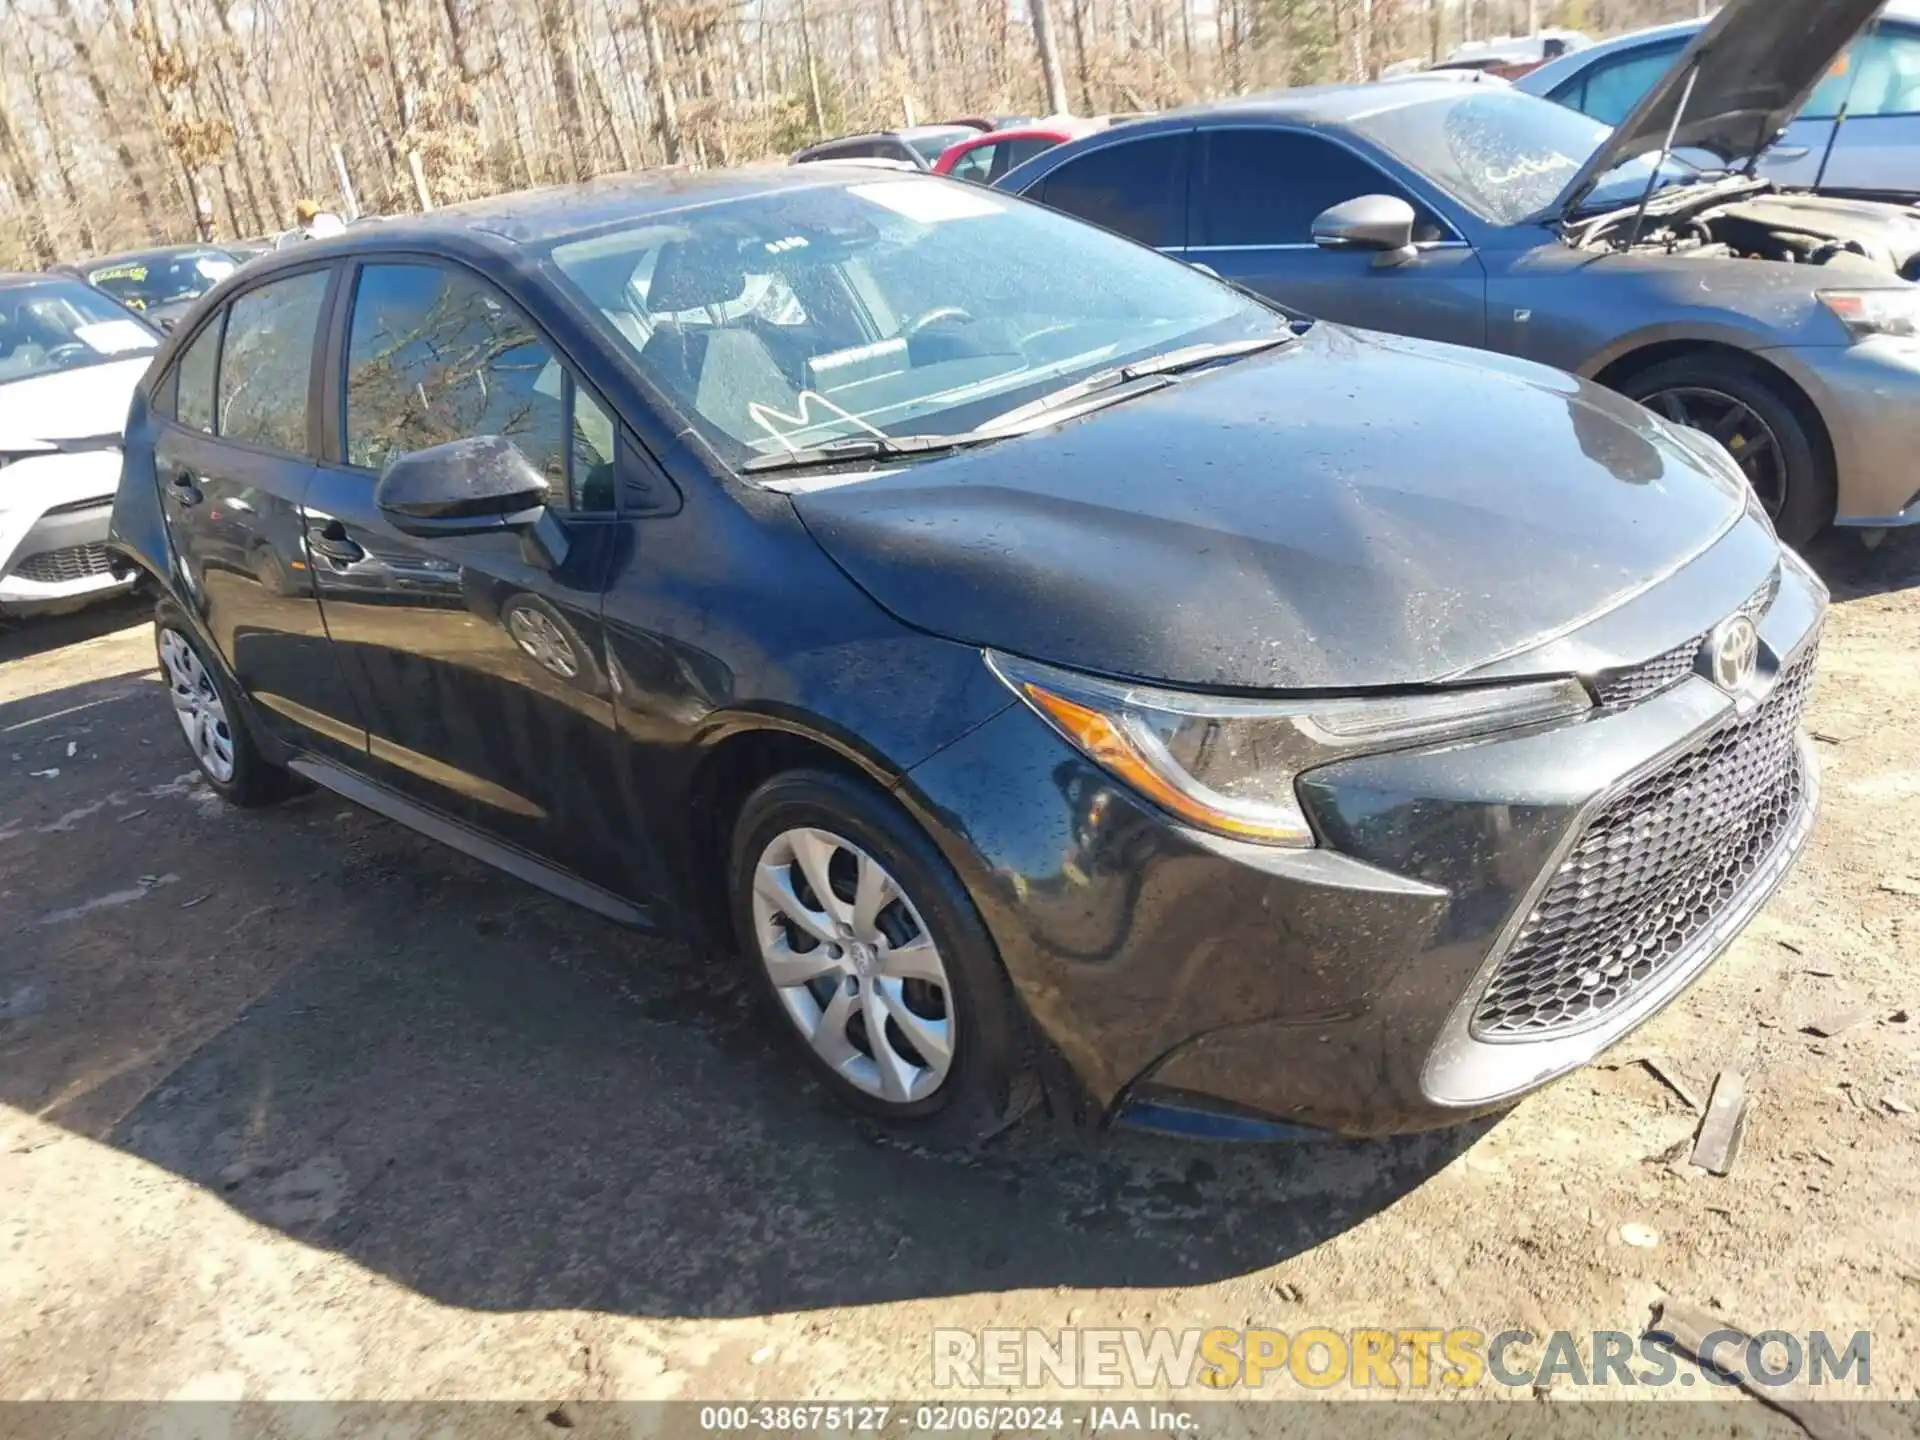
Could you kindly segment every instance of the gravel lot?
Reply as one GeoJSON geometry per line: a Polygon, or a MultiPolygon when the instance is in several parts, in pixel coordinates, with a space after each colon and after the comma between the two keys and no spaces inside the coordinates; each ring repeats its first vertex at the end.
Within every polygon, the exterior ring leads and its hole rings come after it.
{"type": "Polygon", "coordinates": [[[28,625],[0,636],[0,1308],[0,1398],[855,1398],[926,1393],[934,1325],[1388,1326],[1641,1330],[1657,1294],[1681,1296],[1753,1329],[1873,1331],[1873,1395],[1920,1394],[1920,534],[1867,553],[1846,537],[1815,549],[1836,596],[1813,718],[1827,780],[1821,820],[1807,857],[1759,921],[1677,1006],[1606,1059],[1486,1126],[1399,1142],[1242,1150],[1071,1135],[1033,1118],[970,1159],[924,1154],[861,1128],[805,1083],[754,1017],[730,962],[621,931],[325,795],[266,812],[232,813],[197,783],[152,670],[151,632],[139,607],[28,625]],[[1755,1104],[1744,1148],[1725,1179],[1673,1160],[1698,1117],[1636,1057],[1652,1051],[1702,1096],[1723,1066],[1745,1071],[1755,1104]],[[1621,1226],[1650,1228],[1656,1245],[1627,1244],[1621,1226]]]}

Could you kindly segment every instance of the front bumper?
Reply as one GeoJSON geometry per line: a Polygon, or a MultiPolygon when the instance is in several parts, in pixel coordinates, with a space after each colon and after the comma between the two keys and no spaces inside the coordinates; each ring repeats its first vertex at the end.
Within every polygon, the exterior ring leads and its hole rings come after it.
{"type": "MultiPolygon", "coordinates": [[[[1475,1016],[1493,975],[1582,836],[1609,803],[1732,731],[1751,707],[1694,676],[1637,704],[1570,724],[1441,749],[1357,759],[1308,773],[1300,794],[1323,840],[1317,850],[1281,850],[1198,833],[1169,820],[1083,758],[1023,707],[1015,707],[910,772],[904,789],[966,881],[1035,1022],[1107,1113],[1146,1103],[1159,1115],[1202,1113],[1360,1135],[1430,1128],[1489,1112],[1587,1061],[1670,1002],[1725,947],[1785,875],[1810,830],[1816,791],[1807,748],[1786,732],[1802,776],[1781,829],[1652,977],[1601,1014],[1532,1035],[1482,1036],[1475,1016]]],[[[1792,560],[1759,622],[1764,675],[1777,678],[1816,646],[1824,591],[1792,560]]]]}
{"type": "Polygon", "coordinates": [[[68,608],[124,591],[135,583],[134,567],[109,553],[106,543],[121,460],[116,451],[53,456],[18,462],[5,472],[6,508],[0,508],[0,610],[15,614],[68,608]]]}
{"type": "Polygon", "coordinates": [[[1920,340],[1877,336],[1846,347],[1786,347],[1760,352],[1787,372],[1806,391],[1820,412],[1833,449],[1838,483],[1836,526],[1883,528],[1920,524],[1920,340]]]}

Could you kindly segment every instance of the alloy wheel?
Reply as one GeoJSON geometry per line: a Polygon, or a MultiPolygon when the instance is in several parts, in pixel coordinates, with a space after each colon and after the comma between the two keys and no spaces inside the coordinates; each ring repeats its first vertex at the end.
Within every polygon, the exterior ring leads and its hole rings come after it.
{"type": "Polygon", "coordinates": [[[902,886],[877,860],[844,838],[816,827],[779,832],[763,849],[753,873],[752,911],[758,952],[783,1009],[819,1058],[862,1092],[889,1103],[907,1104],[929,1098],[947,1078],[956,1042],[952,988],[938,945],[902,886]]]}
{"type": "Polygon", "coordinates": [[[158,649],[167,678],[177,718],[198,761],[212,778],[223,784],[231,783],[235,773],[234,737],[224,705],[210,675],[190,643],[176,630],[162,629],[158,649]]]}
{"type": "Polygon", "coordinates": [[[1744,473],[1767,514],[1777,520],[1787,496],[1788,482],[1786,458],[1774,430],[1752,407],[1725,392],[1702,386],[1677,386],[1656,391],[1642,397],[1642,403],[1676,423],[1704,431],[1729,450],[1744,473]]]}
{"type": "Polygon", "coordinates": [[[579,662],[571,642],[547,616],[529,607],[520,606],[508,611],[507,628],[522,650],[544,667],[566,679],[576,679],[579,674],[579,662]]]}

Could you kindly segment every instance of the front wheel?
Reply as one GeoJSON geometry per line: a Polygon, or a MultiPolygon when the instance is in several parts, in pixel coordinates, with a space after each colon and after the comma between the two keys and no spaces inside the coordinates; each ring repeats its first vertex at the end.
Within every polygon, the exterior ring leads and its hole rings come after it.
{"type": "Polygon", "coordinates": [[[822,771],[797,771],[771,778],[749,797],[736,824],[731,873],[732,905],[738,937],[778,1023],[798,1040],[810,1065],[844,1102],[879,1119],[911,1123],[930,1138],[973,1141],[1006,1124],[1019,1056],[1017,1011],[994,947],[965,890],[924,834],[887,798],[858,780],[822,771]]]}
{"type": "Polygon", "coordinates": [[[1667,360],[1632,377],[1623,388],[1627,395],[1670,420],[1708,433],[1732,454],[1783,540],[1795,545],[1804,544],[1833,521],[1837,485],[1832,463],[1809,418],[1782,391],[1778,383],[1748,363],[1733,358],[1702,354],[1667,360]]]}

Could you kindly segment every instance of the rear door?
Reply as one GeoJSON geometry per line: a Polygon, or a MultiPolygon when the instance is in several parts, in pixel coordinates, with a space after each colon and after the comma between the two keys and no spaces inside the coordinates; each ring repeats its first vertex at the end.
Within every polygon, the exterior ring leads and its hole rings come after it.
{"type": "Polygon", "coordinates": [[[616,429],[605,406],[584,389],[517,306],[474,271],[435,261],[399,259],[360,263],[336,331],[329,384],[327,452],[305,501],[304,517],[321,606],[335,649],[366,719],[373,777],[419,802],[619,893],[625,819],[603,783],[612,772],[613,700],[603,660],[600,592],[618,536],[613,479],[616,429]],[[510,438],[546,476],[573,543],[566,564],[550,572],[512,534],[426,540],[405,536],[387,522],[375,504],[376,477],[392,458],[451,440],[485,435],[510,438]]]}
{"type": "Polygon", "coordinates": [[[306,554],[300,507],[313,474],[315,357],[335,268],[323,266],[277,277],[242,293],[203,323],[158,389],[155,461],[167,524],[181,562],[186,595],[208,635],[272,732],[300,748],[357,756],[365,747],[359,714],[329,648],[306,554]]]}
{"type": "Polygon", "coordinates": [[[1120,140],[1080,154],[1052,170],[1023,193],[1044,204],[1169,253],[1180,254],[1187,245],[1187,201],[1192,130],[1180,130],[1120,140]]]}
{"type": "Polygon", "coordinates": [[[1445,218],[1376,164],[1328,136],[1278,127],[1207,129],[1198,134],[1187,258],[1299,311],[1337,322],[1473,346],[1485,344],[1485,271],[1471,246],[1445,218]],[[1312,242],[1312,223],[1325,209],[1351,199],[1376,194],[1395,196],[1414,206],[1418,257],[1400,265],[1380,266],[1378,253],[1328,251],[1312,242]]]}

